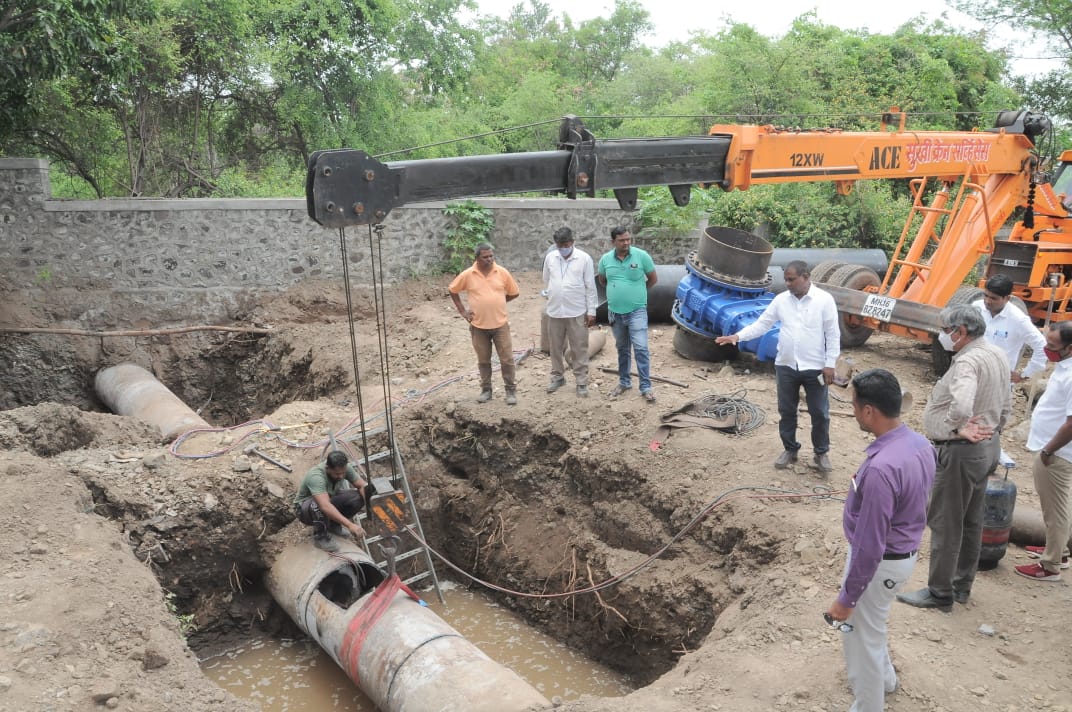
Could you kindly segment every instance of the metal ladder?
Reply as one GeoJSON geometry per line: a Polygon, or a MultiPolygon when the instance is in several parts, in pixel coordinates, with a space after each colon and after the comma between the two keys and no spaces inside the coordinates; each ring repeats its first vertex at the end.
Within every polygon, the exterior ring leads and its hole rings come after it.
{"type": "MultiPolygon", "coordinates": [[[[385,545],[392,534],[396,535],[400,543],[391,558],[396,566],[407,560],[414,560],[417,572],[402,581],[408,586],[429,580],[441,603],[445,602],[430,551],[410,533],[409,528],[413,529],[422,540],[426,540],[418,515],[402,458],[392,435],[389,435],[388,449],[360,458],[366,472],[377,492],[357,518],[368,533],[370,524],[374,524],[378,531],[387,529],[381,517],[370,516],[374,508],[391,512],[396,531],[366,535],[364,542],[365,551],[381,571],[388,573],[388,556],[379,546],[371,546],[382,541],[385,545]],[[394,465],[391,477],[373,476],[372,464],[393,457],[394,465]]],[[[387,429],[381,427],[366,431],[365,436],[378,435],[387,429]]]]}

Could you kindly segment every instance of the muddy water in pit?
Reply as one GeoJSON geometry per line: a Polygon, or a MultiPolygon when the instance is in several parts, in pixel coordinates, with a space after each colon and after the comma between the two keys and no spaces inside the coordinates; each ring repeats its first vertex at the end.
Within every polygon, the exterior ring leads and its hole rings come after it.
{"type": "MultiPolygon", "coordinates": [[[[436,613],[493,659],[511,668],[549,699],[556,696],[570,701],[584,694],[603,696],[623,696],[632,690],[628,680],[530,627],[515,615],[477,593],[448,584],[444,586],[445,607],[431,591],[423,594],[436,613]]],[[[237,650],[201,661],[205,674],[231,693],[257,702],[265,712],[289,712],[329,710],[352,712],[375,712],[375,708],[326,653],[310,639],[297,641],[256,640],[237,650]]]]}

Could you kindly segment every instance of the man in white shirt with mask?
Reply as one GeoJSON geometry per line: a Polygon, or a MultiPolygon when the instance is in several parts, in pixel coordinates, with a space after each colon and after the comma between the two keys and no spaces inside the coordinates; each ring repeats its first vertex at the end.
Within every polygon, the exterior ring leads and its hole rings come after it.
{"type": "Polygon", "coordinates": [[[1045,392],[1032,413],[1027,449],[1036,452],[1032,468],[1035,489],[1038,494],[1046,533],[1045,546],[1025,546],[1030,556],[1041,559],[1037,563],[1017,566],[1013,569],[1017,574],[1038,581],[1054,582],[1059,580],[1061,570],[1069,568],[1068,540],[1072,521],[1072,323],[1065,322],[1051,325],[1045,337],[1047,359],[1056,363],[1045,392]]]}
{"type": "Polygon", "coordinates": [[[1042,333],[1032,322],[1029,316],[1010,302],[1014,284],[1010,278],[1001,274],[995,274],[986,281],[983,300],[973,302],[982,313],[986,326],[986,340],[1004,350],[1009,362],[1010,380],[1014,383],[1018,383],[1044,371],[1047,363],[1045,352],[1046,342],[1042,333]],[[1031,358],[1021,371],[1018,367],[1021,355],[1025,345],[1031,348],[1031,358]]]}
{"type": "Polygon", "coordinates": [[[811,434],[815,467],[825,475],[833,470],[830,457],[828,385],[833,382],[836,361],[840,353],[840,334],[837,308],[833,296],[810,283],[810,270],[804,261],[792,261],[783,268],[784,279],[787,290],[777,295],[756,321],[734,334],[715,338],[718,344],[735,344],[762,336],[780,321],[781,325],[775,363],[779,417],[779,432],[785,452],[773,463],[776,469],[785,469],[796,463],[801,444],[796,440],[797,416],[800,388],[804,387],[806,403],[812,424],[811,434]]]}
{"type": "Polygon", "coordinates": [[[588,329],[594,326],[597,302],[594,263],[588,254],[574,248],[574,237],[571,228],[563,227],[554,232],[555,249],[549,251],[544,259],[543,278],[547,296],[548,336],[551,364],[551,372],[547,393],[553,393],[565,384],[566,353],[569,348],[569,367],[575,376],[577,397],[588,397],[587,383],[589,367],[588,348],[588,329]]]}

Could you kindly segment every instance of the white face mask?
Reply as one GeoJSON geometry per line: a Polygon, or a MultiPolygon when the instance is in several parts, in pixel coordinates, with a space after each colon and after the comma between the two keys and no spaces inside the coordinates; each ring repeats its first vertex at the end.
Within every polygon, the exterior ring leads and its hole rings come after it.
{"type": "Polygon", "coordinates": [[[558,248],[558,252],[564,259],[569,257],[572,253],[574,247],[569,247],[567,248],[558,248]]]}
{"type": "Polygon", "coordinates": [[[943,348],[948,351],[955,351],[955,343],[951,334],[948,333],[943,330],[938,333],[938,341],[943,348]]]}

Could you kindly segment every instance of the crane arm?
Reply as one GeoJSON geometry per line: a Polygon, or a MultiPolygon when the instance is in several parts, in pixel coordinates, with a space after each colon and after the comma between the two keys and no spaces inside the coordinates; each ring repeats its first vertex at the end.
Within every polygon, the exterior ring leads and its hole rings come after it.
{"type": "Polygon", "coordinates": [[[333,227],[380,223],[393,208],[416,202],[537,191],[566,193],[570,197],[595,194],[596,190],[613,190],[623,210],[636,209],[637,187],[668,185],[678,206],[688,204],[692,183],[722,183],[731,139],[723,136],[596,140],[577,118],[568,116],[563,119],[559,150],[382,163],[363,151],[347,149],[315,152],[309,159],[306,187],[308,215],[322,225],[333,227]]]}
{"type": "Polygon", "coordinates": [[[946,177],[950,181],[996,174],[1022,174],[1028,170],[1035,136],[1049,128],[1049,119],[1025,112],[1001,112],[996,129],[968,132],[906,131],[904,113],[887,114],[879,132],[849,132],[835,129],[801,131],[750,125],[715,125],[707,136],[597,140],[576,116],[563,117],[557,150],[383,163],[363,151],[348,149],[315,152],[309,159],[306,189],[309,216],[322,225],[336,227],[382,222],[393,208],[416,202],[524,192],[559,192],[573,198],[600,190],[613,190],[623,210],[636,209],[637,187],[668,185],[678,206],[687,204],[692,184],[716,185],[725,190],[744,189],[759,183],[835,181],[841,193],[848,193],[856,179],[946,177]]]}

